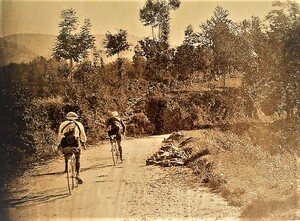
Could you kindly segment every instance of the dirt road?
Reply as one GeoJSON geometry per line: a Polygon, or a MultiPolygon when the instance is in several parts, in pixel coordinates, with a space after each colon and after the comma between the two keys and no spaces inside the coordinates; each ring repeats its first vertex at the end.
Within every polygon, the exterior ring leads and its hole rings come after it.
{"type": "Polygon", "coordinates": [[[163,136],[125,140],[123,144],[125,162],[117,166],[113,166],[109,150],[109,144],[105,143],[97,146],[93,146],[83,152],[81,163],[82,170],[81,176],[85,183],[76,188],[73,195],[68,194],[66,178],[60,173],[64,170],[63,158],[26,172],[15,184],[7,200],[9,220],[39,220],[43,221],[50,220],[110,220],[114,219],[125,220],[209,220],[238,220],[240,212],[237,208],[229,206],[221,197],[216,194],[209,193],[208,189],[201,187],[194,179],[189,169],[180,167],[164,168],[157,166],[145,166],[145,159],[160,148],[163,136]]]}

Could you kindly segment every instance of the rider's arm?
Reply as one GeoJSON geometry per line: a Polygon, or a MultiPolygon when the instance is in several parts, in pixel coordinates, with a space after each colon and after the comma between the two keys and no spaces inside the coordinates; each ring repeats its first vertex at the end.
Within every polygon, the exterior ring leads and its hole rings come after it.
{"type": "Polygon", "coordinates": [[[77,122],[80,130],[80,140],[83,144],[84,143],[87,141],[87,137],[85,133],[84,126],[79,122],[77,122]]]}
{"type": "Polygon", "coordinates": [[[124,135],[126,131],[126,127],[123,121],[124,120],[121,120],[121,124],[123,128],[123,133],[124,135]]]}
{"type": "Polygon", "coordinates": [[[63,137],[63,133],[62,130],[68,122],[64,121],[66,122],[61,123],[58,130],[57,140],[60,145],[60,143],[63,137]]]}
{"type": "Polygon", "coordinates": [[[105,126],[106,124],[106,131],[110,130],[109,129],[110,124],[111,126],[111,118],[107,119],[105,126]]]}

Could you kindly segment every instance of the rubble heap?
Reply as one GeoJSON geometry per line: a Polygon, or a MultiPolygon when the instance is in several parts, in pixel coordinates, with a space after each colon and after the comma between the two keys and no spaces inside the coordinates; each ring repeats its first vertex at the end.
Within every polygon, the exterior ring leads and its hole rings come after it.
{"type": "Polygon", "coordinates": [[[178,141],[183,138],[184,138],[184,134],[181,132],[174,132],[166,139],[164,139],[164,142],[171,142],[178,141]]]}
{"type": "Polygon", "coordinates": [[[180,136],[179,136],[178,132],[175,132],[168,138],[163,141],[165,143],[160,149],[158,152],[154,154],[146,160],[146,165],[159,165],[167,167],[172,166],[180,166],[184,165],[187,160],[188,159],[190,154],[188,152],[180,150],[179,148],[174,145],[174,137],[178,138],[178,137],[184,137],[181,133],[180,136]]]}

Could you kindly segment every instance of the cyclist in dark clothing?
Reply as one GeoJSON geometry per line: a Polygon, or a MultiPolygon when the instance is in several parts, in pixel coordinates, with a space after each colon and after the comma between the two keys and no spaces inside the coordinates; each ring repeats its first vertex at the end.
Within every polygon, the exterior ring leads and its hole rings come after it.
{"type": "Polygon", "coordinates": [[[111,113],[111,117],[109,117],[106,123],[106,128],[108,132],[109,137],[112,135],[116,135],[117,142],[119,149],[120,157],[121,161],[125,161],[124,160],[122,156],[121,135],[121,134],[125,135],[126,129],[126,127],[122,119],[118,116],[118,112],[114,111],[111,113]]]}

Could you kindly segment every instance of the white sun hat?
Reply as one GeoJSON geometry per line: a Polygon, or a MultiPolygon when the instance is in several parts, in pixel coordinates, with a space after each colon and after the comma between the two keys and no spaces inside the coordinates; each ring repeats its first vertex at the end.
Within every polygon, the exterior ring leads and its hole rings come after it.
{"type": "Polygon", "coordinates": [[[117,111],[113,111],[112,113],[111,111],[111,115],[115,117],[118,116],[118,112],[117,111]]]}
{"type": "Polygon", "coordinates": [[[68,112],[66,116],[66,118],[70,120],[74,120],[78,119],[78,115],[74,112],[68,112]]]}

